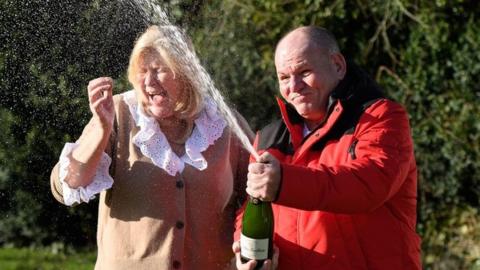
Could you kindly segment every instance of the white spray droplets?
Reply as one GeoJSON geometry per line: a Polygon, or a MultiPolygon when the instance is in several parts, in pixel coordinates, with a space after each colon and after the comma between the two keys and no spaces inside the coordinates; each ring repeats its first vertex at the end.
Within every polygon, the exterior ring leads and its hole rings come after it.
{"type": "Polygon", "coordinates": [[[186,67],[187,77],[195,84],[196,88],[201,90],[203,96],[210,96],[215,102],[219,110],[226,120],[228,125],[240,140],[246,149],[254,156],[258,159],[258,155],[251,144],[249,139],[243,131],[233,113],[229,108],[220,92],[215,86],[213,81],[207,72],[201,64],[194,50],[190,48],[188,40],[181,29],[171,24],[166,13],[158,4],[154,3],[150,0],[129,0],[131,4],[141,8],[144,22],[156,24],[160,27],[165,36],[165,45],[170,47],[176,53],[175,57],[186,67]]]}

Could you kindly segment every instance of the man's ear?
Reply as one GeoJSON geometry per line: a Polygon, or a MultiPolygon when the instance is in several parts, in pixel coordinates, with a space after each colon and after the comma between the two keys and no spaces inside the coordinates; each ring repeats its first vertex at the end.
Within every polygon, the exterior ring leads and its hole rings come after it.
{"type": "Polygon", "coordinates": [[[346,61],[344,57],[341,53],[332,53],[331,56],[331,60],[334,66],[334,67],[339,79],[343,79],[346,73],[347,65],[346,66],[346,61]]]}

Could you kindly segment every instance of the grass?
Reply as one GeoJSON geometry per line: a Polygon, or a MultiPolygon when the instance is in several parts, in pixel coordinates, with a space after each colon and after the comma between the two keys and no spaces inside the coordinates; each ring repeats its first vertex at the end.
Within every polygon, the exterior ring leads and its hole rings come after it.
{"type": "Polygon", "coordinates": [[[92,251],[82,252],[78,252],[70,254],[66,254],[65,252],[58,252],[53,249],[49,249],[45,248],[41,249],[21,248],[0,248],[0,269],[3,270],[93,270],[96,257],[96,252],[92,251]]]}

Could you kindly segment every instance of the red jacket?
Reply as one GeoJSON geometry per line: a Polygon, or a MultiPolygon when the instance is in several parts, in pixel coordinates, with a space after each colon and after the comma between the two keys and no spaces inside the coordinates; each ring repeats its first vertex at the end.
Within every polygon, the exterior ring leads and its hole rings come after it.
{"type": "MultiPolygon", "coordinates": [[[[358,74],[350,72],[331,95],[327,121],[303,139],[303,121],[293,108],[279,101],[283,119],[269,125],[258,133],[255,144],[260,153],[267,150],[281,161],[282,179],[279,195],[273,204],[275,223],[274,243],[280,248],[279,270],[308,269],[347,269],[390,270],[421,269],[420,256],[420,239],[416,232],[417,173],[407,113],[400,105],[381,96],[373,82],[358,74]]],[[[240,232],[242,212],[238,214],[237,221],[236,240],[240,232]]]]}

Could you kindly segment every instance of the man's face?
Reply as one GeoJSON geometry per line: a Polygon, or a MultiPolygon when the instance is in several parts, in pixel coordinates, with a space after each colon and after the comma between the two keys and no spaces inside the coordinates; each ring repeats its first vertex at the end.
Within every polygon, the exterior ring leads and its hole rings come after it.
{"type": "Polygon", "coordinates": [[[343,77],[345,68],[343,56],[339,53],[335,54],[331,54],[326,49],[322,49],[310,44],[308,38],[301,36],[294,37],[288,36],[278,45],[275,57],[275,62],[281,95],[288,103],[292,104],[300,115],[305,118],[307,125],[311,128],[319,124],[325,116],[329,95],[334,88],[343,77]]]}

